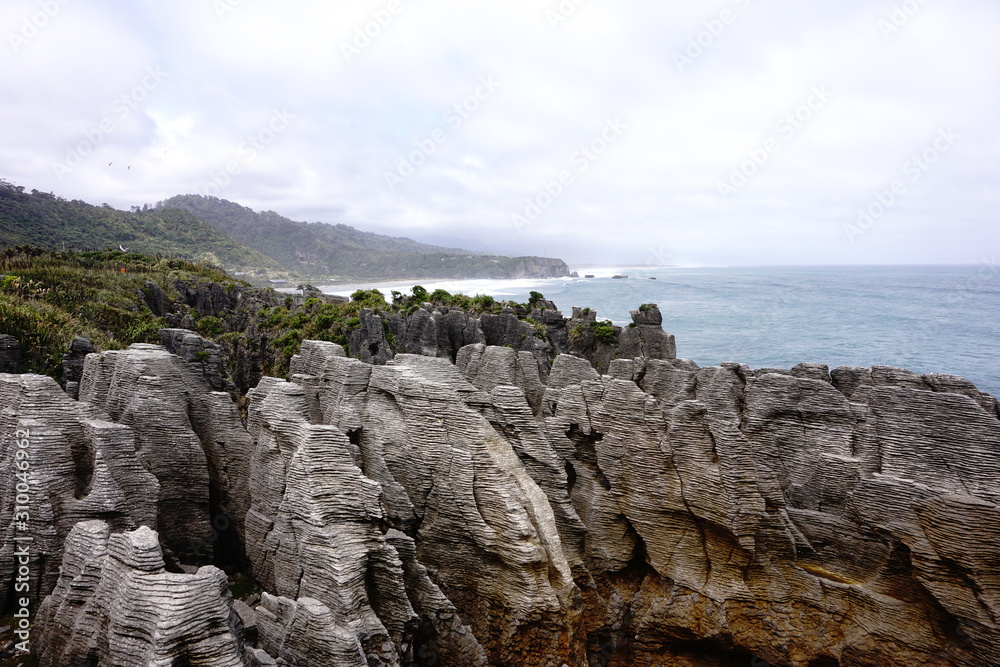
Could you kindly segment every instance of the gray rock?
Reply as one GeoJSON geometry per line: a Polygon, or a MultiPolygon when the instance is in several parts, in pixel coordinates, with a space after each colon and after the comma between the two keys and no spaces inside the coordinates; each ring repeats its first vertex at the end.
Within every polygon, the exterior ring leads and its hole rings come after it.
{"type": "MultiPolygon", "coordinates": [[[[567,656],[569,638],[575,635],[580,611],[569,565],[562,552],[556,518],[543,490],[531,479],[511,445],[480,412],[490,401],[489,395],[468,382],[447,359],[400,354],[383,367],[337,356],[323,357],[311,346],[294,367],[294,383],[267,380],[251,396],[250,427],[257,443],[251,491],[254,501],[247,518],[248,546],[255,576],[268,588],[289,599],[313,597],[351,625],[372,664],[386,664],[440,650],[443,629],[472,628],[458,655],[477,656],[476,642],[490,648],[492,661],[512,664],[529,656],[567,656]],[[405,540],[388,541],[374,525],[384,522],[413,538],[416,560],[433,574],[433,582],[457,610],[458,626],[438,613],[444,601],[429,591],[423,602],[415,589],[415,562],[409,574],[394,544],[410,548],[405,540]],[[304,415],[321,415],[329,425],[308,423],[304,415]],[[436,608],[440,620],[431,621],[428,609],[436,608]],[[333,557],[341,565],[333,572],[328,564],[333,557]]],[[[530,408],[521,391],[500,402],[526,429],[535,422],[530,408]]],[[[521,381],[534,375],[521,368],[521,381]]]]}
{"type": "Polygon", "coordinates": [[[241,667],[246,664],[224,572],[208,565],[192,575],[167,573],[155,532],[144,526],[130,533],[112,534],[108,525],[98,520],[78,523],[67,538],[58,585],[37,611],[34,648],[40,667],[59,667],[82,664],[100,664],[145,667],[153,665],[199,664],[214,667],[241,667]]]}
{"type": "Polygon", "coordinates": [[[20,344],[17,338],[9,335],[0,335],[0,373],[17,373],[21,358],[20,349],[20,344]]]}
{"type": "MultiPolygon", "coordinates": [[[[421,310],[418,343],[433,355],[398,354],[381,365],[364,364],[331,343],[306,342],[291,364],[291,382],[266,377],[251,394],[248,415],[253,455],[242,473],[228,449],[240,420],[186,363],[151,345],[88,358],[82,394],[132,428],[143,461],[154,452],[204,453],[191,472],[163,461],[149,465],[170,488],[231,489],[196,470],[218,468],[247,479],[245,539],[254,577],[266,591],[256,612],[260,649],[242,652],[244,664],[453,665],[718,664],[751,658],[786,667],[944,664],[977,667],[1000,664],[998,553],[1000,516],[1000,427],[995,400],[961,378],[883,367],[834,369],[812,363],[779,372],[732,362],[706,368],[675,358],[615,358],[612,345],[604,377],[587,358],[558,354],[546,378],[534,352],[474,343],[450,351],[459,339],[439,337],[473,322],[458,310],[421,310]],[[172,433],[170,451],[158,431],[172,433]]],[[[70,585],[43,630],[89,655],[104,645],[92,611],[69,619],[70,610],[94,610],[103,599],[71,558],[62,570],[70,585]]],[[[42,414],[73,425],[93,405],[52,398],[39,381],[16,379],[0,398],[18,397],[0,419],[42,414]]],[[[43,441],[57,499],[71,492],[73,442],[64,428],[43,441]]],[[[249,615],[236,604],[228,619],[238,645],[249,615]]],[[[93,517],[64,501],[50,515],[93,517]]],[[[508,312],[491,321],[503,335],[513,330],[508,312]]],[[[156,521],[178,522],[160,502],[156,521]]],[[[92,427],[80,446],[104,442],[92,427]]],[[[157,580],[165,594],[185,581],[157,580]]],[[[199,621],[217,629],[221,611],[199,621]]],[[[107,424],[109,434],[128,435],[127,427],[107,424]]]]}
{"type": "Polygon", "coordinates": [[[824,364],[814,363],[800,363],[791,369],[790,373],[793,377],[813,379],[831,383],[833,382],[830,375],[828,366],[824,364]]]}
{"type": "Polygon", "coordinates": [[[251,438],[243,426],[236,407],[228,393],[212,391],[212,387],[197,367],[157,345],[135,344],[128,349],[87,355],[79,399],[105,412],[113,421],[130,426],[135,435],[139,458],[159,482],[156,525],[172,566],[211,564],[218,552],[236,562],[242,562],[243,519],[249,506],[249,463],[252,450],[251,438]]]}
{"type": "Polygon", "coordinates": [[[634,358],[653,359],[672,359],[676,357],[676,345],[674,336],[666,333],[662,329],[662,316],[656,304],[646,304],[635,311],[630,311],[634,323],[622,330],[618,342],[616,357],[630,359],[634,358]]]}
{"type": "Polygon", "coordinates": [[[63,357],[62,362],[64,390],[76,400],[79,395],[79,384],[83,374],[84,364],[86,355],[95,352],[93,344],[87,338],[77,337],[71,344],[67,353],[63,357]]]}
{"type": "Polygon", "coordinates": [[[155,499],[159,489],[157,479],[147,471],[137,450],[134,432],[125,426],[111,423],[109,416],[71,399],[52,379],[43,375],[0,375],[0,462],[8,473],[0,476],[0,530],[4,534],[0,551],[0,606],[6,605],[22,557],[14,555],[22,544],[16,538],[30,538],[27,596],[34,606],[55,587],[65,539],[77,522],[101,517],[115,530],[131,530],[141,525],[156,526],[155,499]],[[18,502],[16,484],[24,481],[15,475],[18,463],[29,466],[23,474],[31,478],[27,502],[18,502]],[[26,518],[14,514],[27,511],[26,518]]]}
{"type": "Polygon", "coordinates": [[[195,371],[201,374],[213,391],[224,391],[233,389],[232,383],[227,381],[225,371],[225,361],[220,346],[187,329],[163,329],[159,331],[161,343],[166,350],[177,355],[189,363],[195,371]]]}
{"type": "Polygon", "coordinates": [[[312,667],[318,665],[334,665],[346,667],[366,667],[385,663],[375,659],[371,662],[366,659],[364,650],[355,633],[341,621],[331,609],[318,600],[307,597],[294,601],[284,597],[276,597],[265,593],[257,610],[262,650],[269,656],[277,656],[278,660],[270,664],[281,664],[293,667],[312,667]]]}
{"type": "Polygon", "coordinates": [[[258,639],[258,635],[257,614],[249,605],[241,600],[233,600],[233,612],[239,617],[243,628],[245,640],[251,644],[256,644],[258,639]]]}

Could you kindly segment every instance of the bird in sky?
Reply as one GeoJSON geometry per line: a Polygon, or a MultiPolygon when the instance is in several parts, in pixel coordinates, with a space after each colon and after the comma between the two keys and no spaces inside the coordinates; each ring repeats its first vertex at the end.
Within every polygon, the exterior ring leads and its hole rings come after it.
{"type": "Polygon", "coordinates": [[[120,244],[119,243],[119,247],[120,251],[124,252],[128,252],[128,249],[122,246],[124,245],[120,244]]]}

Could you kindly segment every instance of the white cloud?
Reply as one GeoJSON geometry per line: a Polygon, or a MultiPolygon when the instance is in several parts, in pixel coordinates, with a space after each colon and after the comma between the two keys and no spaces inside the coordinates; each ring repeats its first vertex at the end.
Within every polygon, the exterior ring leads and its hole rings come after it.
{"type": "MultiPolygon", "coordinates": [[[[387,0],[335,4],[304,0],[279,5],[229,0],[223,18],[209,1],[116,3],[68,3],[15,52],[7,35],[0,51],[0,83],[9,93],[0,103],[0,174],[30,188],[122,207],[199,191],[234,159],[241,168],[219,195],[258,209],[272,209],[294,218],[345,223],[442,242],[451,237],[477,240],[504,253],[538,252],[540,243],[574,261],[645,262],[651,242],[679,261],[764,263],[831,262],[978,261],[985,248],[995,248],[1000,104],[999,9],[986,0],[925,4],[897,30],[883,36],[879,22],[891,16],[893,4],[851,2],[803,7],[757,1],[584,3],[553,27],[549,15],[560,3],[531,0],[505,3],[387,0]],[[962,137],[876,225],[851,244],[841,229],[877,192],[899,177],[903,164],[949,125],[962,137]],[[169,73],[73,171],[60,180],[51,168],[141,82],[151,65],[169,73]],[[574,181],[520,234],[509,219],[562,170],[572,170],[574,181]],[[617,115],[630,127],[581,172],[572,156],[617,115]],[[717,185],[774,137],[778,147],[728,201],[720,197],[717,185]],[[392,190],[384,177],[440,128],[444,137],[400,187],[392,190]],[[783,118],[806,102],[814,86],[827,86],[832,96],[788,137],[778,127],[783,118]],[[296,119],[249,159],[241,147],[282,109],[296,119]],[[455,125],[445,113],[474,94],[483,76],[501,84],[455,125]],[[694,43],[696,58],[679,70],[675,57],[694,43]],[[960,221],[962,234],[946,233],[951,221],[960,221]],[[358,49],[347,61],[344,44],[358,49]]],[[[0,9],[2,24],[17,29],[38,10],[38,2],[13,0],[0,9]]]]}

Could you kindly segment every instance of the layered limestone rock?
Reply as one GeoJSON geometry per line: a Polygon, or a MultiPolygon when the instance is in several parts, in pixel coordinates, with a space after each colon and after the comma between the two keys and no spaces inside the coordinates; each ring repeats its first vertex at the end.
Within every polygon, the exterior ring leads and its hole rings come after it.
{"type": "Polygon", "coordinates": [[[155,500],[159,486],[155,477],[148,472],[137,452],[134,434],[128,427],[110,422],[110,417],[88,405],[75,402],[50,378],[43,375],[0,375],[0,464],[5,472],[0,478],[0,530],[4,534],[0,551],[0,609],[6,606],[11,598],[29,597],[33,605],[51,591],[57,580],[63,545],[75,523],[101,517],[115,530],[131,530],[141,525],[156,526],[155,500]],[[17,574],[26,565],[27,577],[17,574]],[[25,588],[13,584],[17,578],[25,588]]]}
{"type": "Polygon", "coordinates": [[[723,665],[739,659],[795,667],[823,665],[992,665],[998,661],[996,561],[1000,492],[1000,426],[994,400],[958,377],[915,374],[892,368],[835,369],[808,363],[780,373],[733,364],[705,369],[683,359],[617,359],[603,377],[584,359],[560,354],[544,384],[530,352],[477,344],[459,350],[454,367],[446,359],[399,355],[382,367],[346,358],[338,345],[308,342],[292,364],[293,383],[268,380],[254,394],[251,412],[257,449],[254,484],[271,490],[254,492],[255,575],[288,600],[270,611],[288,629],[296,615],[322,627],[369,628],[353,634],[376,665],[442,655],[463,655],[455,664],[723,665]],[[341,579],[334,584],[318,565],[334,553],[341,579]],[[371,650],[383,638],[390,639],[396,655],[371,650]],[[359,602],[345,608],[332,589],[359,602]],[[442,618],[458,624],[462,632],[441,629],[442,618]],[[401,604],[399,564],[409,608],[401,604]],[[362,579],[382,582],[362,592],[362,579]],[[381,579],[367,572],[377,562],[381,579]]]}
{"type": "Polygon", "coordinates": [[[553,302],[542,299],[532,303],[531,308],[518,304],[507,304],[500,313],[469,314],[459,308],[426,303],[406,315],[381,313],[364,308],[359,312],[359,327],[349,334],[347,348],[350,356],[372,364],[383,365],[398,353],[447,358],[457,363],[459,351],[465,346],[481,344],[506,347],[531,354],[538,366],[539,374],[544,380],[556,355],[568,352],[586,359],[599,371],[607,373],[611,360],[636,358],[671,359],[677,357],[674,337],[662,330],[662,316],[656,304],[645,304],[631,314],[634,323],[625,328],[611,327],[611,335],[597,336],[592,327],[597,324],[597,312],[590,309],[574,308],[572,318],[564,318],[553,302]]]}
{"type": "Polygon", "coordinates": [[[250,427],[256,441],[251,488],[253,504],[247,518],[248,549],[255,576],[270,590],[289,599],[312,598],[331,610],[360,640],[370,664],[397,664],[429,655],[452,656],[446,664],[485,664],[483,646],[489,647],[491,664],[543,665],[559,659],[575,664],[583,657],[577,640],[580,605],[547,498],[527,473],[510,445],[470,403],[486,405],[490,398],[463,379],[448,359],[400,355],[383,367],[345,358],[337,345],[307,342],[292,364],[293,383],[267,379],[251,394],[250,427]],[[386,537],[379,525],[396,529],[386,537]]]}
{"type": "MultiPolygon", "coordinates": [[[[215,391],[201,368],[157,345],[135,344],[128,349],[87,355],[79,399],[107,413],[113,421],[129,426],[134,433],[139,457],[159,482],[156,522],[165,550],[170,566],[210,564],[218,554],[238,563],[242,558],[243,520],[249,506],[248,477],[252,442],[228,393],[215,391]]],[[[183,332],[183,344],[189,348],[198,347],[190,332],[183,332]]]]}
{"type": "Polygon", "coordinates": [[[645,304],[637,310],[630,312],[633,323],[624,328],[619,336],[616,358],[623,359],[632,359],[636,358],[668,360],[676,358],[676,345],[674,336],[664,332],[662,328],[662,315],[656,304],[645,304]]]}
{"type": "MultiPolygon", "coordinates": [[[[180,664],[257,664],[324,665],[512,665],[627,666],[766,664],[785,667],[952,665],[983,667],[1000,664],[1000,424],[996,400],[961,378],[885,367],[833,369],[817,364],[757,371],[736,362],[705,368],[674,356],[673,339],[661,334],[658,310],[640,308],[618,341],[641,351],[637,359],[608,358],[604,376],[586,359],[561,353],[543,372],[533,351],[474,343],[443,355],[453,341],[427,336],[429,356],[397,354],[380,366],[347,357],[340,345],[307,341],[291,365],[291,381],[265,378],[249,396],[248,436],[227,394],[215,392],[193,365],[154,345],[89,357],[80,395],[111,414],[53,394],[54,383],[32,376],[0,376],[5,433],[37,428],[50,516],[102,518],[78,503],[106,498],[120,525],[141,523],[128,512],[138,476],[112,472],[145,460],[169,493],[150,494],[144,512],[158,522],[202,529],[215,493],[245,498],[245,541],[251,573],[266,592],[256,613],[259,648],[247,649],[216,570],[203,568],[190,580],[167,574],[148,529],[120,536],[98,523],[80,523],[70,536],[59,585],[40,614],[46,665],[78,658],[109,660],[114,628],[128,627],[132,653],[157,660],[173,651],[180,664]],[[145,605],[174,589],[192,619],[181,634],[179,617],[145,605]],[[136,615],[118,624],[108,596],[122,595],[136,615]],[[201,512],[202,525],[183,522],[176,508],[201,512]],[[246,479],[245,489],[224,481],[222,474],[246,479]],[[135,581],[134,593],[106,582],[135,581]],[[162,635],[149,630],[160,622],[172,630],[162,635]]],[[[60,545],[71,518],[47,538],[60,545]]],[[[180,533],[163,540],[182,553],[180,533]]],[[[438,316],[427,310],[425,333],[438,316]]],[[[18,446],[4,441],[5,458],[18,446]]]]}
{"type": "Polygon", "coordinates": [[[195,372],[201,375],[213,391],[224,391],[232,388],[226,381],[223,355],[220,346],[205,339],[194,332],[186,329],[163,329],[159,332],[161,344],[168,351],[179,356],[190,364],[195,372]]]}
{"type": "MultiPolygon", "coordinates": [[[[251,393],[250,428],[256,442],[251,471],[251,492],[253,501],[246,519],[248,556],[256,579],[268,590],[290,600],[312,599],[325,607],[325,612],[309,602],[303,612],[306,624],[334,622],[338,633],[348,633],[362,646],[371,664],[398,665],[410,644],[416,616],[406,596],[401,561],[377,526],[383,517],[379,485],[364,475],[352,456],[350,440],[333,426],[310,423],[306,392],[300,385],[267,378],[251,393]]],[[[293,609],[283,616],[272,612],[289,623],[297,615],[293,609]]]]}
{"type": "Polygon", "coordinates": [[[997,531],[1000,494],[1000,426],[988,399],[961,382],[877,367],[866,372],[835,370],[845,396],[818,367],[757,375],[741,365],[699,369],[684,361],[616,362],[614,377],[595,378],[577,359],[558,357],[542,404],[548,439],[571,468],[569,496],[587,528],[583,555],[595,587],[577,577],[588,601],[588,618],[609,620],[591,630],[602,638],[626,618],[634,631],[630,647],[609,656],[607,664],[670,664],[657,656],[683,653],[683,645],[699,639],[705,651],[744,649],[773,665],[892,665],[937,664],[988,665],[998,661],[996,612],[1000,590],[995,588],[997,531]]]}
{"type": "Polygon", "coordinates": [[[225,573],[212,566],[204,566],[191,575],[166,572],[156,533],[145,526],[131,532],[112,534],[109,526],[101,521],[78,522],[67,538],[58,585],[37,611],[33,649],[41,667],[65,667],[69,665],[112,665],[126,667],[172,667],[176,665],[203,665],[211,667],[241,667],[248,662],[244,654],[241,627],[232,607],[225,573]]]}

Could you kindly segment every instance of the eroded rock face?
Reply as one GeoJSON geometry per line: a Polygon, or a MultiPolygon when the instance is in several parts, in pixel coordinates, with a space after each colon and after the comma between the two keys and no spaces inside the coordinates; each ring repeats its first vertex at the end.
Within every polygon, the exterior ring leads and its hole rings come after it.
{"type": "Polygon", "coordinates": [[[166,572],[156,533],[145,526],[131,532],[112,534],[109,526],[101,521],[79,522],[67,537],[59,582],[40,607],[36,619],[34,648],[40,667],[65,667],[69,665],[119,665],[123,667],[170,667],[181,664],[194,664],[215,667],[239,667],[246,664],[240,626],[233,611],[225,573],[209,565],[192,574],[175,574],[166,572]]]}
{"type": "Polygon", "coordinates": [[[163,329],[159,332],[162,345],[167,351],[177,355],[189,363],[194,371],[202,376],[213,391],[224,391],[232,388],[226,380],[221,348],[216,344],[187,329],[163,329]]]}
{"type": "MultiPolygon", "coordinates": [[[[250,395],[248,433],[232,435],[240,420],[189,364],[153,345],[88,358],[82,393],[126,426],[98,422],[80,446],[135,432],[136,460],[164,452],[152,471],[175,495],[160,494],[155,520],[164,523],[186,487],[189,501],[208,489],[235,489],[185,466],[201,452],[204,469],[216,470],[210,452],[247,438],[245,541],[252,574],[267,592],[256,612],[260,647],[242,651],[239,626],[206,567],[192,580],[144,579],[137,558],[113,557],[111,529],[85,522],[70,536],[60,585],[46,604],[44,633],[63,638],[44,648],[49,660],[102,653],[99,569],[138,577],[139,600],[175,586],[199,620],[188,628],[193,645],[228,659],[226,624],[244,664],[343,665],[698,665],[765,664],[792,667],[1000,664],[1000,422],[995,399],[955,376],[922,375],[887,367],[833,369],[817,364],[754,370],[735,362],[707,368],[672,356],[668,340],[641,332],[637,345],[655,345],[666,358],[610,359],[604,376],[586,359],[560,354],[543,374],[532,351],[474,343],[449,356],[396,355],[379,366],[349,358],[333,343],[306,342],[291,365],[291,382],[266,377],[250,395]]],[[[79,492],[63,480],[77,475],[71,431],[94,416],[63,395],[68,417],[56,417],[43,451],[63,471],[50,484],[56,498],[79,492]]],[[[34,376],[0,376],[0,391],[19,399],[1,417],[15,429],[35,415],[64,410],[34,376]]],[[[171,636],[133,646],[134,651],[184,652],[189,645],[171,636]]],[[[636,327],[658,327],[657,312],[637,310],[636,327]]],[[[152,553],[148,531],[139,530],[131,552],[152,553]]],[[[49,512],[92,519],[68,500],[49,512]]],[[[165,577],[161,559],[150,558],[156,576],[165,577]]],[[[152,614],[123,592],[137,614],[152,614]]]]}
{"type": "MultiPolygon", "coordinates": [[[[996,556],[1000,485],[1000,425],[992,400],[958,378],[914,375],[895,368],[835,369],[808,363],[783,372],[755,372],[739,363],[703,369],[684,359],[618,359],[603,377],[584,359],[560,354],[544,385],[531,353],[477,344],[459,350],[456,367],[444,359],[400,355],[383,367],[346,359],[335,345],[310,343],[293,363],[294,383],[270,381],[255,396],[258,449],[273,436],[275,450],[314,461],[312,477],[288,472],[273,483],[302,479],[314,498],[327,495],[319,479],[337,476],[337,509],[299,511],[303,517],[325,513],[339,544],[357,543],[355,563],[385,562],[383,541],[412,570],[427,569],[429,579],[468,629],[468,665],[480,642],[490,664],[720,665],[755,656],[771,665],[987,665],[996,662],[996,556]],[[392,527],[388,533],[341,528],[349,515],[392,527]],[[321,472],[320,462],[335,452],[342,470],[321,472]]],[[[272,509],[259,509],[260,543],[275,548],[258,556],[261,573],[295,565],[288,581],[310,580],[304,518],[284,525],[291,489],[272,509]],[[279,550],[299,535],[298,560],[279,550]]],[[[404,587],[424,634],[410,626],[386,634],[398,648],[410,640],[419,652],[398,659],[416,659],[444,635],[406,581],[404,587]]],[[[319,589],[288,586],[286,594],[333,604],[319,589]]],[[[366,600],[380,620],[402,617],[374,603],[381,593],[366,600]]],[[[393,561],[389,587],[400,586],[393,561]]],[[[263,458],[259,469],[282,469],[263,458]]]]}
{"type": "MultiPolygon", "coordinates": [[[[132,428],[139,457],[158,481],[157,525],[170,565],[212,563],[218,548],[231,560],[240,561],[243,539],[243,519],[249,506],[248,477],[252,442],[228,393],[215,391],[199,367],[157,345],[136,344],[125,350],[87,355],[79,399],[109,414],[112,420],[132,428]]],[[[183,334],[183,344],[192,348],[197,346],[189,331],[183,334]]]]}
{"type": "MultiPolygon", "coordinates": [[[[570,498],[587,527],[584,557],[600,598],[588,617],[613,613],[617,604],[601,588],[648,565],[650,570],[632,581],[625,610],[636,632],[629,658],[612,658],[608,664],[666,664],[654,657],[695,636],[708,645],[745,649],[774,665],[809,665],[827,659],[847,665],[988,664],[996,662],[996,624],[987,621],[1000,598],[979,580],[990,577],[998,536],[983,523],[1000,518],[1000,423],[963,382],[936,383],[953,392],[933,392],[930,379],[891,369],[872,369],[846,397],[816,368],[756,376],[745,366],[693,369],[674,361],[646,361],[639,385],[627,379],[573,377],[562,369],[558,358],[543,403],[549,441],[572,467],[570,498]],[[954,586],[963,575],[971,582],[963,595],[954,586]]],[[[618,377],[631,375],[620,365],[618,377]]]]}
{"type": "Polygon", "coordinates": [[[512,449],[481,414],[466,405],[467,400],[486,402],[488,398],[464,380],[448,360],[400,354],[387,366],[373,366],[340,356],[330,345],[308,343],[293,364],[294,383],[267,381],[251,397],[250,426],[257,442],[252,489],[254,504],[247,519],[248,539],[261,546],[250,553],[255,575],[283,596],[315,598],[364,631],[358,633],[370,661],[404,660],[449,646],[455,664],[480,664],[482,645],[493,645],[495,664],[514,664],[532,654],[544,664],[555,655],[571,656],[578,615],[575,590],[546,497],[526,473],[512,449]],[[318,515],[327,517],[322,535],[312,535],[303,518],[318,515]],[[326,560],[333,557],[342,563],[338,582],[332,582],[326,560]],[[384,536],[376,527],[382,523],[409,535],[384,536]],[[372,650],[389,638],[397,656],[372,650]],[[423,566],[435,572],[434,583],[425,578],[423,566]]]}
{"type": "Polygon", "coordinates": [[[22,546],[29,552],[27,585],[27,597],[35,604],[55,586],[64,543],[75,523],[100,517],[116,530],[131,530],[141,525],[156,526],[155,498],[160,485],[144,466],[137,452],[134,434],[128,427],[110,422],[110,417],[91,406],[73,401],[52,379],[42,375],[0,375],[0,464],[5,472],[0,478],[0,530],[4,531],[0,553],[0,609],[7,605],[11,593],[18,599],[25,595],[14,591],[15,573],[23,563],[22,546]]]}
{"type": "Polygon", "coordinates": [[[250,428],[257,442],[251,488],[253,504],[247,518],[248,544],[255,575],[269,589],[290,599],[309,597],[321,602],[353,628],[371,664],[396,664],[447,646],[456,660],[472,659],[475,665],[483,656],[480,642],[494,646],[496,664],[515,664],[515,659],[534,653],[543,665],[554,655],[569,655],[577,616],[573,585],[546,497],[526,473],[510,447],[464,399],[483,397],[448,360],[400,354],[387,366],[371,366],[339,355],[331,346],[309,342],[293,363],[294,383],[266,380],[251,395],[250,428]],[[415,536],[413,543],[400,533],[388,539],[377,526],[388,525],[415,536]],[[438,575],[432,584],[421,567],[429,567],[438,575]],[[543,617],[550,627],[540,628],[533,623],[543,617]],[[407,566],[395,547],[403,549],[407,566]]]}
{"type": "Polygon", "coordinates": [[[348,354],[367,363],[383,365],[398,353],[447,358],[457,363],[459,350],[468,345],[507,347],[519,352],[527,352],[534,358],[540,377],[545,378],[554,359],[559,353],[570,353],[588,360],[595,369],[606,373],[612,360],[633,358],[672,359],[676,357],[676,345],[673,336],[662,331],[662,314],[655,304],[647,304],[631,314],[634,323],[627,328],[614,327],[610,339],[596,337],[590,326],[596,323],[597,312],[590,309],[573,308],[573,318],[566,319],[551,301],[539,300],[529,309],[523,305],[506,306],[501,313],[469,314],[458,308],[427,303],[407,315],[378,313],[363,308],[359,315],[359,327],[348,335],[348,354]]]}

